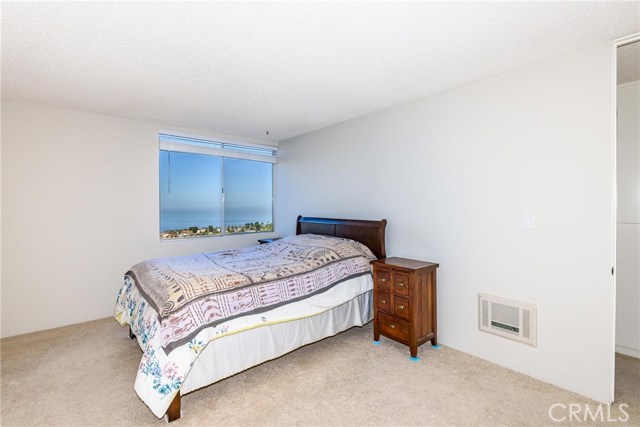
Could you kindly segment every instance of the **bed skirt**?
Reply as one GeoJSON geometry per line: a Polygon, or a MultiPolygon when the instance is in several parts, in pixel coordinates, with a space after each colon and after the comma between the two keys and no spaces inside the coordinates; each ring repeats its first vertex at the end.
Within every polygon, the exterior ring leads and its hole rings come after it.
{"type": "Polygon", "coordinates": [[[196,360],[181,388],[181,394],[183,395],[216,382],[264,362],[281,356],[303,346],[337,334],[355,326],[362,326],[372,320],[372,291],[367,291],[344,304],[310,317],[265,326],[222,337],[209,343],[196,360]]]}

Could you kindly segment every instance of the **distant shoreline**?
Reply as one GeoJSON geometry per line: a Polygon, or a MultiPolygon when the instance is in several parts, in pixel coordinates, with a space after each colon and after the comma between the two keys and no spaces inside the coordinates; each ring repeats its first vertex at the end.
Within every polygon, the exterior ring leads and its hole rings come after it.
{"type": "MultiPolygon", "coordinates": [[[[204,227],[193,226],[185,228],[161,231],[160,234],[161,239],[176,239],[194,237],[219,236],[223,235],[222,227],[209,225],[204,227]]],[[[228,225],[226,226],[224,235],[246,233],[273,232],[273,226],[272,222],[259,222],[257,221],[253,223],[246,223],[243,225],[228,225]]]]}
{"type": "Polygon", "coordinates": [[[264,224],[273,223],[273,214],[271,209],[249,208],[235,208],[226,206],[224,212],[213,209],[196,209],[192,208],[184,209],[171,209],[161,208],[160,213],[160,233],[172,232],[186,230],[192,227],[205,228],[209,226],[222,227],[226,227],[230,225],[237,226],[243,226],[247,224],[253,224],[256,222],[264,224]]]}

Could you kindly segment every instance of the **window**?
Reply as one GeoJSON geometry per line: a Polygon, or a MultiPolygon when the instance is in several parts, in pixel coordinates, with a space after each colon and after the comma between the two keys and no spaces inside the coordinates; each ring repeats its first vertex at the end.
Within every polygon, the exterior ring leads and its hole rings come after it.
{"type": "Polygon", "coordinates": [[[276,156],[276,147],[236,144],[160,133],[160,238],[166,239],[213,236],[242,233],[273,232],[273,173],[276,156]]]}

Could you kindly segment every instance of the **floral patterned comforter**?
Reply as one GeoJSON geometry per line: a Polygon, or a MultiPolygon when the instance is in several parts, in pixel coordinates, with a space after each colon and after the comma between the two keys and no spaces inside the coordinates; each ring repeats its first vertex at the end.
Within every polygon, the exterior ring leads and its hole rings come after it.
{"type": "MultiPolygon", "coordinates": [[[[124,326],[129,324],[143,351],[134,389],[157,417],[163,416],[198,356],[210,341],[229,332],[229,321],[269,310],[322,292],[348,279],[370,273],[369,261],[376,258],[365,245],[350,240],[314,235],[300,235],[285,238],[270,244],[235,250],[190,256],[156,259],[137,264],[126,274],[116,302],[115,319],[124,326]]],[[[244,329],[261,325],[243,325],[244,329]]]]}

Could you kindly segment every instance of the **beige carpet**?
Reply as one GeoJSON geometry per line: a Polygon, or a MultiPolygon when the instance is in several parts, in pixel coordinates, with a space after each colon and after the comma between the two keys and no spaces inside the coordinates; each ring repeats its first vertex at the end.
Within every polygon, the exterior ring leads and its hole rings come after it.
{"type": "MultiPolygon", "coordinates": [[[[516,426],[569,425],[568,404],[589,404],[596,411],[598,404],[574,394],[446,347],[435,351],[425,344],[419,351],[422,362],[409,361],[407,348],[383,337],[382,346],[372,346],[371,323],[303,348],[285,356],[183,397],[183,418],[171,424],[176,427],[203,425],[232,426],[282,425],[327,426],[394,426],[417,425],[440,426],[516,426]],[[555,403],[565,404],[567,408],[557,407],[555,417],[567,417],[564,423],[553,422],[548,416],[549,406],[555,403]]],[[[141,353],[135,342],[128,339],[127,331],[110,318],[96,321],[0,340],[1,374],[1,425],[6,426],[74,426],[165,425],[164,421],[157,419],[135,395],[133,384],[141,353]]],[[[626,423],[614,422],[609,425],[640,426],[640,361],[621,355],[618,360],[618,402],[627,402],[630,418],[626,423]]],[[[611,417],[624,416],[618,409],[612,409],[611,417]]],[[[573,420],[572,425],[593,425],[573,420]]]]}

